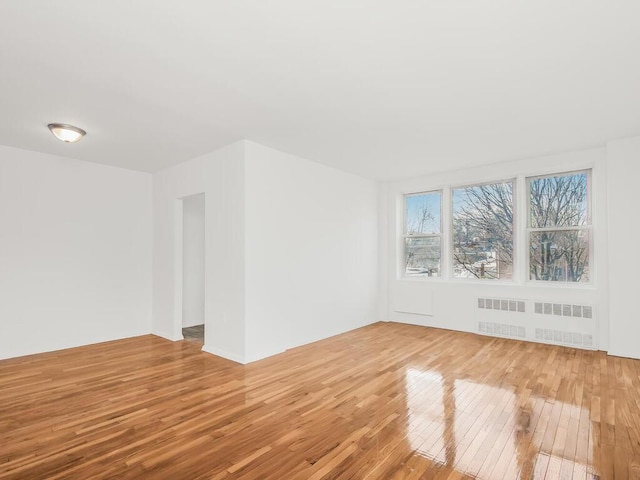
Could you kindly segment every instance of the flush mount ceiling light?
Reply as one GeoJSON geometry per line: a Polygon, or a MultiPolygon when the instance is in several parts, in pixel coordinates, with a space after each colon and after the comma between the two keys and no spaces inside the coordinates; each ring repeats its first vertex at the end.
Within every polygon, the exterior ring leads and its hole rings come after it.
{"type": "Polygon", "coordinates": [[[74,143],[79,141],[86,133],[85,131],[77,127],[71,125],[58,123],[52,123],[48,125],[49,130],[60,140],[67,143],[74,143]]]}

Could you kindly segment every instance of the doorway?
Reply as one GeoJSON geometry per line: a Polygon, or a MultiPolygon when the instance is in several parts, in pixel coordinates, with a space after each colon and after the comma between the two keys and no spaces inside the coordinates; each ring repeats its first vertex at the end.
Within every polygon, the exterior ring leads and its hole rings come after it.
{"type": "Polygon", "coordinates": [[[205,195],[202,193],[182,198],[182,322],[182,333],[185,340],[201,344],[204,344],[205,312],[205,195]]]}

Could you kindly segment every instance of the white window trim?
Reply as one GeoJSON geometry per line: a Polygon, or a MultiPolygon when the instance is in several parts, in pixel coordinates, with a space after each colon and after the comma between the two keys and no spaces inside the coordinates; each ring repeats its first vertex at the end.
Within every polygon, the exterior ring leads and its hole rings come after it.
{"type": "Polygon", "coordinates": [[[597,192],[593,189],[594,179],[593,173],[599,168],[591,162],[577,162],[572,165],[558,170],[551,168],[529,169],[506,179],[490,179],[477,182],[460,182],[414,185],[414,188],[406,188],[396,192],[397,208],[395,241],[399,248],[396,251],[396,279],[403,281],[465,284],[505,286],[524,286],[536,289],[560,289],[593,290],[597,283],[597,265],[595,261],[595,251],[596,239],[594,233],[596,222],[595,209],[597,192]],[[530,279],[529,250],[530,244],[529,221],[529,179],[556,176],[582,172],[587,172],[588,201],[587,205],[590,224],[581,228],[589,228],[589,282],[570,282],[535,280],[530,279]],[[487,281],[480,279],[453,277],[453,239],[452,235],[453,217],[453,190],[470,186],[507,182],[513,182],[514,220],[513,242],[514,256],[513,275],[512,279],[494,279],[487,281]],[[404,244],[406,220],[405,197],[410,195],[441,192],[441,246],[440,277],[414,276],[406,276],[404,264],[404,244]]]}
{"type": "Polygon", "coordinates": [[[525,201],[526,211],[524,219],[526,223],[524,231],[526,236],[525,241],[524,264],[526,267],[524,274],[525,283],[529,286],[546,286],[579,288],[584,287],[590,288],[594,286],[594,268],[595,263],[594,250],[593,214],[592,185],[592,168],[561,171],[548,174],[528,176],[524,177],[526,197],[525,201]],[[550,231],[579,231],[582,230],[587,231],[589,238],[589,280],[585,282],[559,281],[540,280],[532,279],[530,271],[531,265],[530,255],[531,241],[531,233],[550,231]],[[580,174],[584,172],[587,176],[587,224],[575,226],[533,228],[531,225],[530,190],[531,180],[580,174]]]}
{"type": "Polygon", "coordinates": [[[516,263],[518,252],[517,225],[519,217],[517,207],[519,203],[517,200],[518,191],[518,177],[509,177],[511,178],[493,180],[474,183],[467,183],[448,187],[450,201],[448,207],[449,216],[447,238],[448,247],[447,277],[442,277],[454,282],[459,282],[497,284],[506,284],[510,285],[514,284],[519,280],[516,263]],[[454,262],[453,255],[454,249],[453,226],[454,219],[453,204],[453,191],[471,187],[476,187],[502,183],[512,183],[513,218],[512,227],[512,240],[513,256],[512,275],[511,279],[499,278],[490,279],[484,278],[455,277],[454,272],[454,262]]]}
{"type": "Polygon", "coordinates": [[[417,192],[406,193],[402,195],[402,234],[401,236],[402,242],[400,250],[401,251],[400,262],[400,278],[405,280],[428,279],[429,281],[443,279],[445,272],[443,264],[443,216],[444,212],[443,207],[443,189],[435,189],[417,192]],[[407,234],[407,216],[406,201],[407,197],[425,195],[440,194],[440,233],[434,234],[407,234]],[[440,238],[440,264],[439,275],[435,277],[426,275],[407,275],[405,262],[406,254],[406,238],[440,238]]]}

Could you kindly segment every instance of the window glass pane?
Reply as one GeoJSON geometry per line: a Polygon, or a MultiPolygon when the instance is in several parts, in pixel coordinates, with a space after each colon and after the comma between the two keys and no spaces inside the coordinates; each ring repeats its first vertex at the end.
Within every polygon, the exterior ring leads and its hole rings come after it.
{"type": "Polygon", "coordinates": [[[405,196],[405,232],[407,235],[420,234],[437,234],[441,233],[441,192],[432,192],[430,193],[424,193],[405,196]]]}
{"type": "Polygon", "coordinates": [[[589,282],[589,231],[581,229],[582,230],[554,231],[547,231],[531,232],[530,237],[530,278],[534,280],[574,282],[589,282]]]}
{"type": "Polygon", "coordinates": [[[530,193],[530,228],[542,228],[558,226],[579,226],[588,224],[587,193],[587,172],[561,175],[542,178],[529,179],[530,193]]]}
{"type": "Polygon", "coordinates": [[[513,184],[509,182],[483,185],[473,186],[453,190],[453,249],[454,277],[463,278],[512,279],[513,267],[513,184]]]}
{"type": "Polygon", "coordinates": [[[438,236],[434,237],[405,237],[405,276],[440,276],[441,237],[438,236]]]}

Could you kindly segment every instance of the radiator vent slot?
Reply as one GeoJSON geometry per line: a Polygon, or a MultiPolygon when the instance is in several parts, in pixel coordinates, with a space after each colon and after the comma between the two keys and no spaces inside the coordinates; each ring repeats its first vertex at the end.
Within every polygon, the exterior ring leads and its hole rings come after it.
{"type": "Polygon", "coordinates": [[[535,339],[541,341],[555,343],[568,346],[593,347],[593,335],[589,334],[584,334],[577,332],[571,332],[549,329],[535,328],[535,339]]]}
{"type": "Polygon", "coordinates": [[[509,337],[514,338],[526,338],[526,331],[525,327],[521,326],[504,324],[491,322],[479,322],[479,332],[488,334],[493,335],[497,335],[509,337]]]}
{"type": "Polygon", "coordinates": [[[522,300],[507,299],[499,298],[477,298],[478,308],[483,309],[490,309],[494,310],[515,312],[524,313],[525,311],[525,302],[522,300]]]}
{"type": "Polygon", "coordinates": [[[593,307],[586,305],[579,305],[565,304],[541,302],[534,302],[534,312],[537,314],[551,315],[582,318],[593,318],[593,307]]]}

